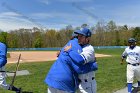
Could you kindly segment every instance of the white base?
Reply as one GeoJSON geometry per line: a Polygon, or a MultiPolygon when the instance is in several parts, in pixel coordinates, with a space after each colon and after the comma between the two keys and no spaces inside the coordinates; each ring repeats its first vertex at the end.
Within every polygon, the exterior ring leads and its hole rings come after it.
{"type": "MultiPolygon", "coordinates": [[[[29,75],[30,74],[28,70],[21,70],[16,72],[16,76],[27,75],[29,75]]],[[[14,76],[14,73],[5,73],[9,76],[14,76]]]]}

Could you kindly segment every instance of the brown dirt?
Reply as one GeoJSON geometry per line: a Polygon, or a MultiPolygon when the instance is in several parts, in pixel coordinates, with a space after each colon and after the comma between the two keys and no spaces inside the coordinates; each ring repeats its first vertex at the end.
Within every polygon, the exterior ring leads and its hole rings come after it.
{"type": "MultiPolygon", "coordinates": [[[[19,54],[21,54],[21,57],[20,62],[35,62],[48,61],[55,60],[58,58],[56,57],[57,51],[19,51],[17,52],[9,52],[10,54],[10,58],[6,59],[8,60],[8,63],[13,63],[17,62],[19,54]]],[[[94,55],[97,57],[107,57],[112,55],[97,54],[94,55]]]]}

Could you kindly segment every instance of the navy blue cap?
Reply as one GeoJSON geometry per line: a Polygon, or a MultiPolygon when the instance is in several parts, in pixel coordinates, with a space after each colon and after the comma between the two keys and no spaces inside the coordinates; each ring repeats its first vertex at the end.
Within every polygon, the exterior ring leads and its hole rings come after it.
{"type": "Polygon", "coordinates": [[[83,35],[87,37],[91,37],[91,31],[87,28],[82,28],[79,30],[74,31],[75,34],[79,34],[83,35]]]}
{"type": "Polygon", "coordinates": [[[136,42],[136,39],[132,38],[129,38],[128,41],[130,43],[136,42]]]}

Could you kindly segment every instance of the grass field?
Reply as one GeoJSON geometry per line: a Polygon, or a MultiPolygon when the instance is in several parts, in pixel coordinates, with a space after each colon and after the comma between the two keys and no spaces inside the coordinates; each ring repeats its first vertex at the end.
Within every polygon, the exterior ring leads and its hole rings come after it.
{"type": "MultiPolygon", "coordinates": [[[[126,68],[126,64],[122,65],[118,64],[120,63],[120,59],[121,53],[122,53],[124,49],[95,49],[96,54],[97,53],[106,54],[112,55],[112,57],[97,58],[97,60],[99,68],[97,72],[96,73],[97,89],[97,93],[113,93],[113,92],[126,86],[126,79],[125,74],[126,68]]],[[[17,76],[15,81],[14,85],[18,87],[22,87],[23,91],[27,91],[35,93],[48,93],[46,92],[47,88],[47,85],[43,82],[50,67],[53,63],[55,61],[50,61],[46,62],[30,63],[24,63],[20,64],[19,70],[25,70],[25,69],[29,71],[30,73],[30,75],[24,76],[17,76]]],[[[15,64],[8,64],[6,68],[9,70],[14,70],[15,68],[15,64]]],[[[0,93],[15,93],[6,90],[0,89],[0,93]]],[[[7,77],[7,82],[10,83],[12,77],[7,77]]]]}

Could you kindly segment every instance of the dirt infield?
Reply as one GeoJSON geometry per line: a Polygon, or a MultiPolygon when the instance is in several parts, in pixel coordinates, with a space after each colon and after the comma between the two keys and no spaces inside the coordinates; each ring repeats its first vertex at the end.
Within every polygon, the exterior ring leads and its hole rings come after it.
{"type": "MultiPolygon", "coordinates": [[[[20,62],[36,62],[47,61],[56,60],[57,59],[56,55],[57,51],[20,51],[16,52],[9,52],[10,54],[10,58],[8,58],[8,63],[13,63],[17,62],[19,54],[21,54],[21,57],[20,62]]],[[[108,57],[112,55],[97,54],[94,55],[97,57],[108,57]]]]}

